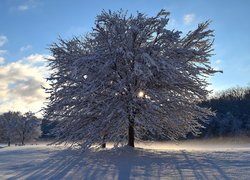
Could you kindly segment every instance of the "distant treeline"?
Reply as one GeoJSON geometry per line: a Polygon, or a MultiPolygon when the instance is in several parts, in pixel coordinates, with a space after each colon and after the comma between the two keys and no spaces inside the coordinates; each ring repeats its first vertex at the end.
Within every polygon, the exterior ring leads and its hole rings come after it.
{"type": "Polygon", "coordinates": [[[250,136],[250,88],[242,88],[238,87],[236,88],[232,88],[219,93],[212,98],[202,103],[202,107],[203,106],[210,108],[215,112],[216,112],[216,116],[209,119],[208,123],[203,124],[206,128],[202,130],[202,133],[200,137],[219,137],[232,136],[245,135],[250,136]]]}
{"type": "MultiPolygon", "coordinates": [[[[215,116],[210,118],[207,122],[203,124],[205,128],[201,130],[202,132],[198,138],[224,137],[233,136],[250,136],[250,88],[242,88],[238,87],[236,88],[232,88],[216,94],[215,96],[206,101],[201,103],[200,106],[211,108],[216,114],[215,116]]],[[[0,142],[8,142],[10,145],[10,142],[20,142],[24,145],[24,140],[35,139],[39,138],[46,139],[50,139],[54,138],[53,134],[53,130],[59,122],[46,119],[40,119],[34,116],[34,114],[30,112],[23,115],[19,112],[8,112],[0,115],[0,142]]],[[[162,139],[155,137],[149,137],[150,135],[146,134],[143,139],[162,139]]],[[[197,138],[191,135],[188,135],[187,138],[197,138]]]]}
{"type": "Polygon", "coordinates": [[[9,147],[12,143],[24,145],[26,141],[32,141],[36,140],[40,137],[41,133],[40,124],[41,126],[41,120],[35,116],[35,114],[31,112],[26,112],[28,113],[23,114],[19,112],[10,111],[0,115],[0,143],[7,143],[9,147]]]}

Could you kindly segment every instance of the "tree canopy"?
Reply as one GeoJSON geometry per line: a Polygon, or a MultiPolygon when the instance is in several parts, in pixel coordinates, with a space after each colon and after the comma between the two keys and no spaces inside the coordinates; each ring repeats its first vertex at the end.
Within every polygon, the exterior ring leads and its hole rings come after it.
{"type": "Polygon", "coordinates": [[[22,114],[19,112],[10,111],[4,113],[0,115],[0,142],[7,142],[10,147],[10,143],[16,142],[20,142],[23,146],[27,140],[28,141],[36,139],[41,135],[40,121],[32,112],[28,112],[24,114],[22,114]]]}
{"type": "Polygon", "coordinates": [[[207,78],[217,72],[210,65],[209,59],[211,55],[213,42],[213,31],[208,29],[209,21],[199,24],[198,28],[181,37],[181,31],[167,29],[169,12],[162,10],[155,16],[151,17],[139,12],[135,15],[127,15],[126,11],[104,11],[97,16],[93,30],[83,37],[78,37],[68,40],[59,39],[59,42],[52,44],[50,48],[53,58],[48,59],[52,73],[48,80],[52,87],[45,89],[50,95],[48,105],[45,109],[45,118],[59,121],[55,133],[57,137],[57,143],[68,143],[86,148],[111,141],[116,145],[123,144],[134,146],[134,138],[139,140],[145,135],[159,136],[174,139],[185,137],[186,133],[199,134],[201,126],[198,120],[204,121],[213,113],[208,108],[200,107],[197,103],[206,99],[209,92],[206,88],[208,84],[207,78]]]}

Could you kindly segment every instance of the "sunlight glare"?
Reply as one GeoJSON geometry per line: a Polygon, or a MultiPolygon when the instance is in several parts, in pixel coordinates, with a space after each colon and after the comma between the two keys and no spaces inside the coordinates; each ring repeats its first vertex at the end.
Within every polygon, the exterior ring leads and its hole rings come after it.
{"type": "Polygon", "coordinates": [[[144,97],[144,92],[143,91],[139,91],[138,96],[139,97],[141,98],[144,97]]]}

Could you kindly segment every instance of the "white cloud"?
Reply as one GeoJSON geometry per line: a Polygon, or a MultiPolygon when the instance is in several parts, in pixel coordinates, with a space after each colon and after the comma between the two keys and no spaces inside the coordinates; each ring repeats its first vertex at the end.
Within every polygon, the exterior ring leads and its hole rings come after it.
{"type": "Polygon", "coordinates": [[[31,49],[33,47],[31,45],[28,45],[24,46],[20,48],[20,52],[23,52],[31,49]]]}
{"type": "Polygon", "coordinates": [[[27,5],[20,5],[19,7],[18,5],[18,10],[23,11],[25,11],[29,9],[29,6],[27,5]]]}
{"type": "Polygon", "coordinates": [[[221,63],[222,63],[221,59],[218,59],[212,62],[212,67],[216,70],[221,70],[221,63]]]}
{"type": "Polygon", "coordinates": [[[0,57],[0,64],[3,64],[5,62],[5,58],[4,57],[0,57]]]}
{"type": "Polygon", "coordinates": [[[0,37],[0,46],[2,46],[8,42],[8,38],[6,36],[2,35],[0,37]]]}
{"type": "Polygon", "coordinates": [[[183,21],[185,25],[190,25],[195,19],[195,14],[186,14],[185,16],[184,14],[183,21]]]}
{"type": "MultiPolygon", "coordinates": [[[[44,64],[39,66],[28,63],[23,61],[24,60],[19,60],[19,61],[0,66],[0,113],[5,112],[10,110],[15,111],[27,112],[28,111],[38,112],[44,105],[45,99],[47,95],[41,87],[42,86],[48,87],[49,86],[45,79],[44,79],[49,73],[47,68],[44,64]]],[[[37,114],[41,116],[41,112],[37,114]]]]}
{"type": "Polygon", "coordinates": [[[5,50],[0,50],[0,56],[1,56],[7,53],[9,51],[5,50]]]}
{"type": "Polygon", "coordinates": [[[221,60],[219,59],[215,61],[215,64],[218,64],[216,65],[221,64],[221,60]]]}
{"type": "Polygon", "coordinates": [[[17,8],[17,10],[21,11],[25,11],[29,10],[33,8],[35,8],[41,3],[37,0],[28,0],[22,4],[20,4],[17,8]]]}
{"type": "Polygon", "coordinates": [[[46,62],[47,57],[48,58],[51,58],[51,56],[43,54],[32,54],[22,59],[22,61],[28,61],[28,62],[33,64],[38,63],[42,63],[46,62]]]}

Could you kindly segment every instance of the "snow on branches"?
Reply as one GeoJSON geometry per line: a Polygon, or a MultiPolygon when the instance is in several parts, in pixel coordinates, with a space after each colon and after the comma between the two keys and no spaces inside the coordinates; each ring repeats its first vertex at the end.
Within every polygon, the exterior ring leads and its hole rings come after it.
{"type": "Polygon", "coordinates": [[[11,143],[16,142],[20,142],[24,146],[25,142],[37,139],[41,134],[40,121],[32,112],[28,112],[23,115],[19,112],[14,112],[10,111],[0,115],[0,142],[7,142],[9,147],[11,143]]]}
{"type": "Polygon", "coordinates": [[[198,134],[201,127],[199,120],[204,121],[209,116],[214,114],[208,109],[199,107],[197,103],[205,99],[209,92],[206,88],[208,84],[206,78],[216,72],[209,64],[209,59],[211,55],[213,40],[213,31],[208,29],[209,22],[200,23],[197,29],[188,33],[184,38],[180,36],[181,32],[167,29],[169,11],[161,10],[155,17],[149,17],[141,13],[129,16],[123,10],[115,12],[103,11],[96,19],[95,26],[92,31],[82,38],[74,38],[68,41],[60,39],[58,43],[52,44],[50,48],[53,58],[49,59],[49,65],[53,73],[49,79],[51,87],[45,90],[50,94],[48,106],[44,109],[46,118],[60,121],[56,129],[57,143],[69,143],[73,145],[79,145],[83,148],[88,148],[93,145],[100,145],[111,140],[116,145],[128,143],[129,146],[134,146],[134,138],[139,140],[143,137],[162,137],[173,139],[184,137],[188,133],[198,134]]]}

